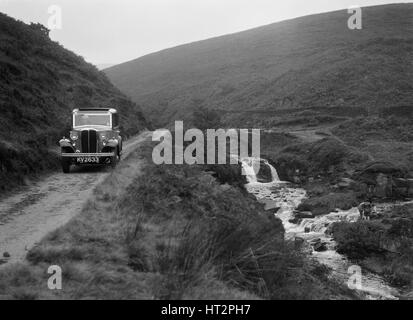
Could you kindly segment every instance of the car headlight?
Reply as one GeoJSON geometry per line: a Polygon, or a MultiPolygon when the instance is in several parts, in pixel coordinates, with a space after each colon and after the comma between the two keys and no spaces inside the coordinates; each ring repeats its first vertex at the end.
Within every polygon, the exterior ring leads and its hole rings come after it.
{"type": "Polygon", "coordinates": [[[102,142],[103,146],[107,146],[106,145],[108,141],[108,139],[105,133],[101,133],[100,135],[100,139],[102,142]]]}
{"type": "Polygon", "coordinates": [[[78,140],[78,134],[76,133],[71,133],[70,135],[70,139],[74,141],[78,140]]]}

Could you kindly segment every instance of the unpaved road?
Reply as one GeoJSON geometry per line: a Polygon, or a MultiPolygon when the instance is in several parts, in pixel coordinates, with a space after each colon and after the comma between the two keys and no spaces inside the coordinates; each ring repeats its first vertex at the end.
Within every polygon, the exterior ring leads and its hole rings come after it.
{"type": "MultiPolygon", "coordinates": [[[[47,234],[63,225],[80,212],[94,188],[105,179],[112,169],[108,167],[89,167],[72,168],[71,174],[56,173],[47,177],[25,190],[2,200],[0,204],[0,265],[23,260],[27,252],[47,234]],[[2,257],[6,251],[9,255],[9,258],[2,257]]],[[[124,143],[123,158],[137,148],[139,144],[149,137],[150,132],[145,132],[131,139],[124,143]]]]}
{"type": "Polygon", "coordinates": [[[304,142],[308,143],[312,143],[320,140],[326,137],[327,136],[319,133],[318,134],[318,129],[306,129],[308,130],[303,130],[289,131],[289,133],[299,138],[304,142]]]}

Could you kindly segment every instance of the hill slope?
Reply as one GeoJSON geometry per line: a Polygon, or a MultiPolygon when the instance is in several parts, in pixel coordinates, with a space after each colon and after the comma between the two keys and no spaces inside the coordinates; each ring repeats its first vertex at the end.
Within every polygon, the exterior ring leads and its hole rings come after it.
{"type": "Polygon", "coordinates": [[[53,167],[57,162],[57,157],[49,151],[69,128],[71,121],[71,109],[78,107],[105,107],[110,106],[118,108],[121,114],[121,121],[124,135],[131,135],[141,130],[147,125],[139,107],[114,87],[104,74],[78,56],[49,39],[47,29],[40,25],[28,25],[0,13],[0,188],[4,188],[12,183],[19,182],[28,174],[53,167]]]}
{"type": "Polygon", "coordinates": [[[413,67],[412,63],[413,47],[413,4],[399,4],[363,8],[363,30],[348,30],[347,21],[350,16],[346,10],[310,16],[278,23],[243,32],[181,46],[149,55],[105,70],[110,79],[122,90],[143,106],[144,114],[159,125],[163,125],[174,119],[187,119],[194,108],[202,105],[225,112],[227,123],[244,125],[248,124],[270,126],[278,121],[281,111],[300,110],[311,108],[325,108],[324,112],[335,115],[353,115],[377,112],[383,108],[412,105],[413,97],[413,67]]]}

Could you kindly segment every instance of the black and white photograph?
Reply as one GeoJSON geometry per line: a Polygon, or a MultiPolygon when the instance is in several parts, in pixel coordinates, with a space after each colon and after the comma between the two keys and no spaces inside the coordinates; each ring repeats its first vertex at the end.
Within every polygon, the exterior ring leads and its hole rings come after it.
{"type": "Polygon", "coordinates": [[[192,319],[250,318],[262,308],[275,308],[277,301],[330,300],[413,300],[413,1],[347,0],[0,0],[0,300],[131,300],[149,309],[145,319],[192,319]]]}

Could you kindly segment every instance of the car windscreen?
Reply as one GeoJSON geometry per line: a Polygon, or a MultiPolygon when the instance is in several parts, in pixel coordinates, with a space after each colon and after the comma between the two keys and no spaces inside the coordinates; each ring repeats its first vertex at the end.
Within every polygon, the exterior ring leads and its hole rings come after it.
{"type": "Polygon", "coordinates": [[[111,125],[110,120],[110,114],[76,114],[74,117],[74,125],[75,127],[91,125],[105,126],[109,126],[111,125]]]}

